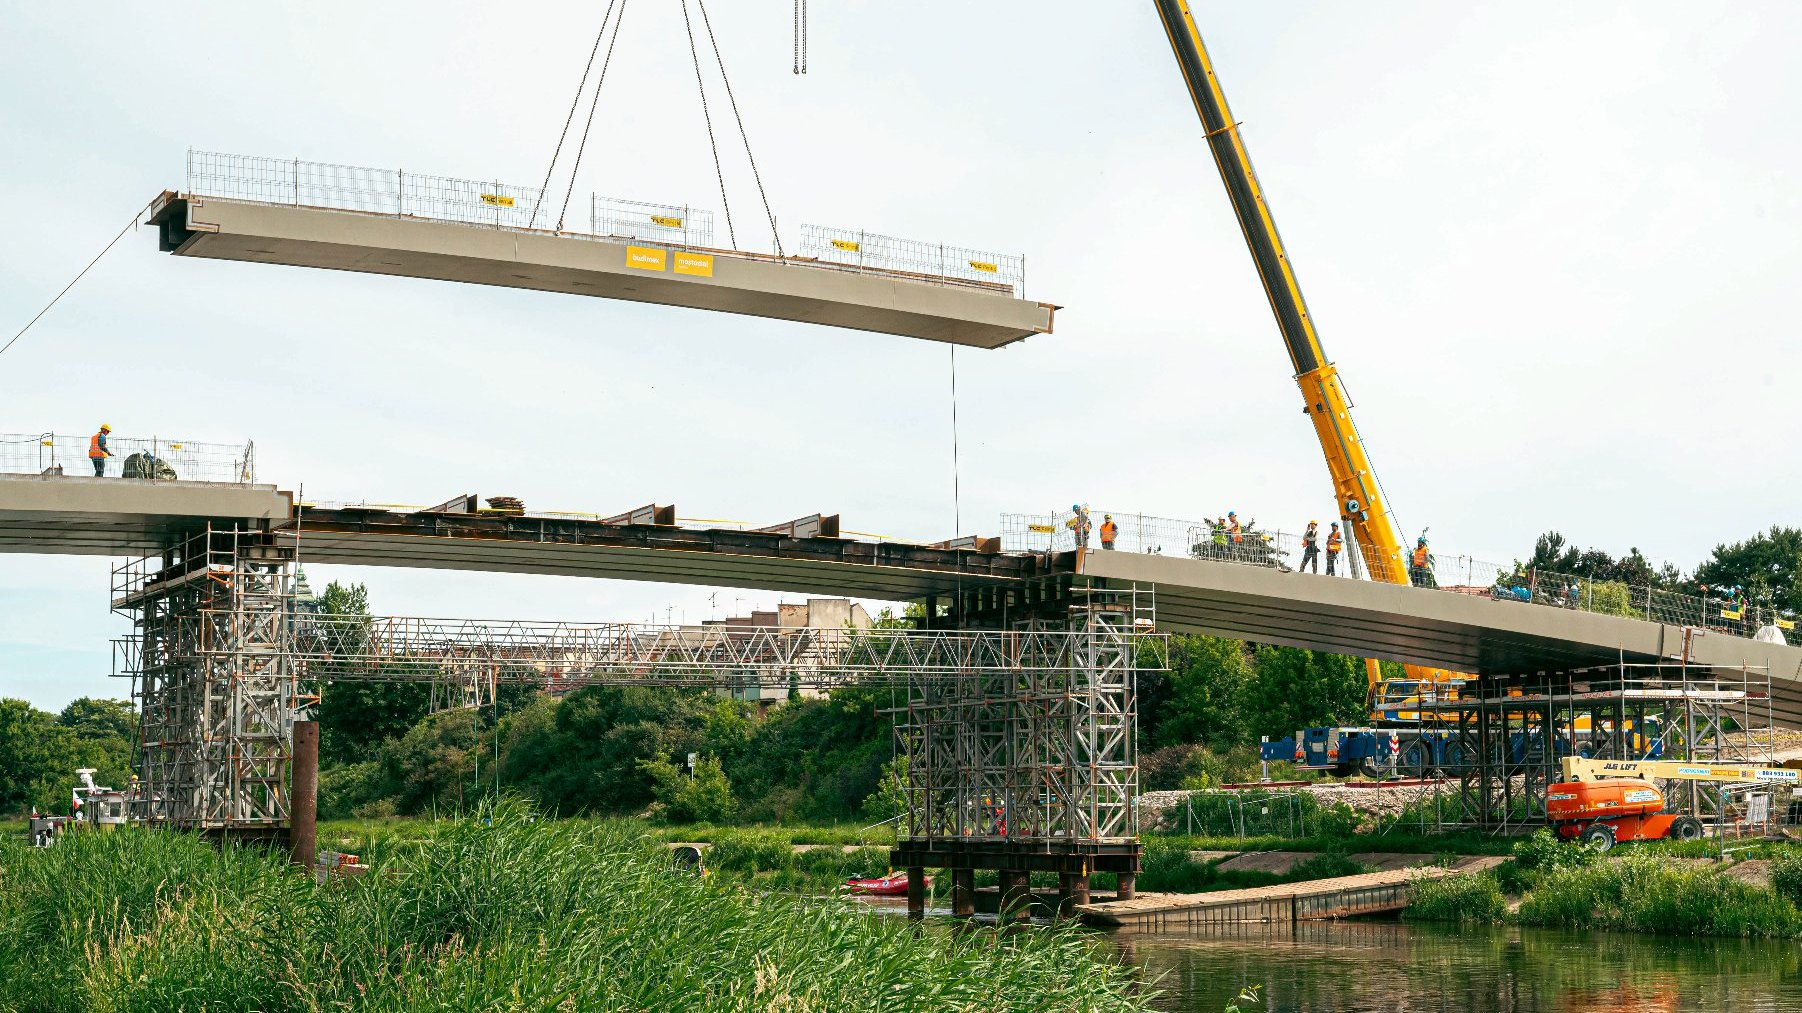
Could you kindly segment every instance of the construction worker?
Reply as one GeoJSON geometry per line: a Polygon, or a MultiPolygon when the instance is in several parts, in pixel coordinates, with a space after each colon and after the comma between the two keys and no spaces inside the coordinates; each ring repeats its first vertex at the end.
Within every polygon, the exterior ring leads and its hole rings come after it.
{"type": "Polygon", "coordinates": [[[1236,544],[1243,544],[1243,539],[1240,525],[1235,511],[1229,511],[1227,518],[1227,529],[1232,542],[1236,544]]]}
{"type": "Polygon", "coordinates": [[[1421,536],[1418,540],[1410,561],[1410,582],[1413,586],[1422,587],[1431,586],[1430,561],[1428,542],[1425,536],[1421,536]]]}
{"type": "Polygon", "coordinates": [[[95,477],[104,477],[106,458],[114,456],[108,448],[108,435],[111,431],[110,425],[103,423],[95,434],[91,437],[88,456],[93,465],[95,477]]]}
{"type": "Polygon", "coordinates": [[[1336,561],[1343,549],[1343,539],[1338,522],[1333,522],[1330,526],[1326,548],[1326,575],[1335,575],[1336,561]]]}
{"type": "Polygon", "coordinates": [[[1110,515],[1104,513],[1104,521],[1099,530],[1102,550],[1111,551],[1115,549],[1118,529],[1110,515]]]}
{"type": "Polygon", "coordinates": [[[1074,503],[1071,508],[1074,516],[1066,522],[1066,526],[1074,531],[1076,547],[1080,549],[1086,549],[1091,529],[1091,519],[1087,508],[1074,503]]]}
{"type": "Polygon", "coordinates": [[[1303,555],[1296,572],[1307,570],[1312,564],[1313,572],[1319,573],[1318,523],[1316,520],[1310,520],[1303,536],[1303,555]]]}

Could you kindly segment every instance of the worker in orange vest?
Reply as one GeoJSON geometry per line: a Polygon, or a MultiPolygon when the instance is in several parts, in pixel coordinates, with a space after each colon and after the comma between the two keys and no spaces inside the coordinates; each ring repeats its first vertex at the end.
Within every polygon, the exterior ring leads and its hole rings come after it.
{"type": "Polygon", "coordinates": [[[1232,542],[1236,544],[1242,544],[1243,540],[1241,532],[1241,528],[1235,511],[1229,511],[1227,528],[1232,542]]]}
{"type": "Polygon", "coordinates": [[[103,477],[105,472],[105,462],[108,457],[114,456],[108,448],[108,435],[111,431],[110,425],[102,424],[97,432],[91,437],[88,456],[92,463],[95,477],[103,477]]]}
{"type": "Polygon", "coordinates": [[[1335,575],[1336,561],[1343,548],[1343,540],[1338,522],[1333,522],[1330,527],[1326,547],[1326,575],[1335,575]]]}
{"type": "Polygon", "coordinates": [[[1419,587],[1429,586],[1431,577],[1429,568],[1430,564],[1430,558],[1427,539],[1422,535],[1418,540],[1412,555],[1410,569],[1410,583],[1419,587]]]}
{"type": "Polygon", "coordinates": [[[1100,528],[1100,538],[1102,550],[1115,550],[1118,529],[1110,514],[1104,514],[1104,521],[1100,528]]]}
{"type": "Polygon", "coordinates": [[[1306,571],[1312,564],[1313,572],[1319,573],[1318,523],[1316,520],[1310,520],[1303,536],[1303,554],[1296,572],[1306,571]]]}

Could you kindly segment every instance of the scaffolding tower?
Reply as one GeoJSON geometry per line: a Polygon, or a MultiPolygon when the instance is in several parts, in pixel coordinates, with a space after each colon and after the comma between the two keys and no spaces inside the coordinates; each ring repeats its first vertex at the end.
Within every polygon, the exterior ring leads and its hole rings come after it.
{"type": "Polygon", "coordinates": [[[290,649],[294,605],[291,551],[274,545],[265,532],[210,528],[156,556],[131,562],[114,570],[112,607],[133,620],[134,634],[115,643],[115,673],[129,677],[140,709],[139,784],[132,815],[147,823],[209,832],[262,833],[287,826],[292,724],[296,714],[315,700],[301,691],[290,649]]]}

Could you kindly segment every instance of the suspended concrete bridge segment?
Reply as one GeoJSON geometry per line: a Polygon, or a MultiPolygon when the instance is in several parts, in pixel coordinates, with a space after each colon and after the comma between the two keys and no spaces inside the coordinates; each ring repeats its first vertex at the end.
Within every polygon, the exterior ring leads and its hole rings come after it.
{"type": "MultiPolygon", "coordinates": [[[[1222,562],[1119,552],[1001,553],[989,546],[957,548],[829,537],[819,525],[784,524],[767,531],[686,528],[631,515],[612,520],[340,507],[295,509],[289,495],[270,486],[0,475],[0,551],[126,556],[155,554],[212,524],[269,531],[279,544],[297,544],[302,562],[601,577],[903,601],[935,598],[978,618],[1020,617],[1079,583],[1155,590],[1157,623],[1163,631],[1204,633],[1499,676],[1673,660],[1683,656],[1684,630],[1661,623],[1356,580],[1313,576],[1222,562]]],[[[1769,666],[1779,721],[1802,726],[1802,649],[1713,632],[1691,640],[1691,659],[1698,667],[1722,670],[1769,666]]]]}
{"type": "Polygon", "coordinates": [[[158,226],[160,249],[180,256],[288,265],[498,286],[653,303],[884,333],[985,348],[997,348],[1052,329],[1055,306],[1015,297],[1010,286],[904,272],[851,268],[806,258],[785,258],[630,239],[491,226],[375,212],[244,201],[167,192],[153,204],[149,223],[158,226]]]}

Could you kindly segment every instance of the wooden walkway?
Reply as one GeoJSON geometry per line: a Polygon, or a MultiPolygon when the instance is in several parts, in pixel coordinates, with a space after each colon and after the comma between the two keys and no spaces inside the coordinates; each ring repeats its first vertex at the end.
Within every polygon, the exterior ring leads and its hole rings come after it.
{"type": "Polygon", "coordinates": [[[1238,923],[1283,923],[1341,918],[1397,911],[1407,907],[1409,883],[1416,877],[1435,878],[1481,871],[1499,864],[1502,858],[1473,856],[1452,866],[1394,870],[1265,887],[1196,894],[1141,894],[1130,900],[1097,903],[1078,907],[1076,912],[1089,924],[1108,927],[1129,927],[1155,930],[1238,923]]]}

